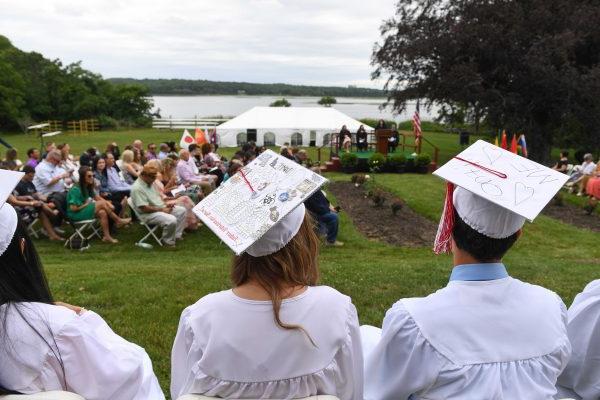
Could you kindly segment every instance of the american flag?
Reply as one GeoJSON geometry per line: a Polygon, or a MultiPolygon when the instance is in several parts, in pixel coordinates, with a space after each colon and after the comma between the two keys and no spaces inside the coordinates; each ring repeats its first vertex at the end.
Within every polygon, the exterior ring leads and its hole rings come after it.
{"type": "Polygon", "coordinates": [[[416,137],[419,138],[422,136],[421,124],[420,115],[420,107],[419,100],[417,100],[415,112],[413,118],[413,131],[416,137]]]}

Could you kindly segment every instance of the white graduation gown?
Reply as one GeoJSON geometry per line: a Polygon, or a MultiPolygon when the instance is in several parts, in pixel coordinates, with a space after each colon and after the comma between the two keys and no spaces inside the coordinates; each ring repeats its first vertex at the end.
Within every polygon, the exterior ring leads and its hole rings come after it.
{"type": "Polygon", "coordinates": [[[41,336],[35,333],[27,324],[13,306],[1,305],[1,315],[7,314],[6,323],[8,341],[4,342],[6,346],[0,345],[0,359],[2,363],[0,370],[0,384],[5,387],[26,394],[33,394],[41,391],[66,390],[79,394],[87,400],[163,400],[164,396],[153,371],[151,361],[143,348],[127,341],[112,331],[102,318],[92,311],[86,311],[80,315],[64,307],[38,303],[18,303],[18,309],[41,336]]]}
{"type": "MultiPolygon", "coordinates": [[[[379,342],[365,352],[365,399],[439,399],[484,400],[509,399],[553,399],[556,380],[568,361],[570,349],[566,331],[566,308],[558,296],[549,290],[507,277],[486,281],[451,281],[448,286],[426,297],[399,300],[386,314],[379,342]]],[[[371,327],[364,335],[372,342],[374,335],[371,327]]]]}
{"type": "Polygon", "coordinates": [[[583,292],[577,295],[568,311],[568,333],[573,349],[571,358],[567,366],[558,380],[558,388],[561,395],[566,397],[581,398],[585,400],[600,399],[600,280],[594,280],[585,287],[583,292]]]}
{"type": "Polygon", "coordinates": [[[327,286],[310,287],[300,295],[283,301],[279,316],[284,323],[302,325],[318,347],[313,346],[305,334],[297,330],[285,330],[275,324],[271,301],[254,301],[242,299],[229,290],[207,295],[183,311],[172,351],[171,394],[173,400],[184,394],[193,393],[226,398],[273,398],[277,399],[298,398],[322,394],[334,395],[343,400],[363,400],[363,363],[357,312],[350,298],[327,286]]]}

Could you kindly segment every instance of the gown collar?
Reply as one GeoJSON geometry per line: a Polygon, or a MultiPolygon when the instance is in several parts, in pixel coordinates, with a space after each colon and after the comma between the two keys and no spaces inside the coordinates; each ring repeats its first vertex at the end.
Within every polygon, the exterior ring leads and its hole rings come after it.
{"type": "Polygon", "coordinates": [[[453,268],[450,278],[450,281],[487,281],[505,278],[509,276],[503,263],[483,263],[479,264],[468,264],[458,265],[453,268]]]}

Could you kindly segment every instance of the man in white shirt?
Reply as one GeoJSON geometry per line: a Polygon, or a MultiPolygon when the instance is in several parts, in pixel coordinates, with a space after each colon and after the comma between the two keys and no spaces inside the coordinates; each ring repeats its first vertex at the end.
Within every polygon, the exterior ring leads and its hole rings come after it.
{"type": "Polygon", "coordinates": [[[216,176],[207,174],[201,174],[195,173],[194,167],[192,166],[193,160],[190,164],[191,157],[189,151],[181,148],[180,153],[180,159],[176,167],[177,176],[180,182],[185,185],[198,185],[203,188],[205,193],[210,193],[215,188],[216,176]]]}
{"type": "Polygon", "coordinates": [[[567,364],[571,350],[566,328],[567,310],[558,295],[544,288],[510,277],[501,259],[519,237],[526,218],[458,186],[448,198],[440,229],[442,233],[448,226],[448,239],[437,250],[444,250],[445,245],[451,245],[454,266],[447,286],[426,297],[401,299],[387,311],[379,338],[376,328],[363,327],[363,347],[365,351],[365,399],[415,400],[422,399],[553,399],[556,393],[555,385],[558,377],[567,364]]]}
{"type": "Polygon", "coordinates": [[[45,159],[38,164],[35,170],[35,174],[33,182],[38,192],[45,196],[49,196],[53,193],[59,193],[67,191],[64,184],[64,179],[71,177],[71,172],[65,172],[59,165],[62,159],[61,154],[58,150],[53,150],[48,153],[45,159]]]}

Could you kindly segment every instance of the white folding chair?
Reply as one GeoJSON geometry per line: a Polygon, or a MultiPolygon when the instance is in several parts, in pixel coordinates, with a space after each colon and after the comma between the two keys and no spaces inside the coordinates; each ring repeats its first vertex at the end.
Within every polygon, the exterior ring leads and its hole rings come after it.
{"type": "MultiPolygon", "coordinates": [[[[186,395],[180,397],[176,400],[214,400],[219,399],[214,397],[209,397],[201,395],[190,394],[186,394],[186,395]]],[[[315,395],[317,396],[312,396],[300,399],[296,399],[299,400],[339,400],[339,398],[335,396],[327,395],[315,395]]],[[[257,399],[251,399],[254,400],[259,400],[257,399]]]]}
{"type": "Polygon", "coordinates": [[[134,206],[130,196],[127,200],[129,207],[133,212],[141,225],[146,228],[147,234],[134,245],[144,248],[152,248],[152,244],[144,242],[150,237],[153,237],[159,246],[163,246],[162,240],[158,237],[156,231],[161,227],[158,225],[152,225],[144,223],[134,206]]]}
{"type": "Polygon", "coordinates": [[[83,240],[85,239],[90,240],[96,236],[100,239],[102,237],[98,228],[98,219],[88,219],[90,220],[74,221],[68,221],[73,228],[75,232],[65,240],[65,247],[67,247],[71,239],[78,236],[83,240]]]}
{"type": "Polygon", "coordinates": [[[85,400],[84,398],[76,394],[68,392],[58,391],[51,391],[47,392],[42,392],[34,394],[28,395],[10,395],[0,396],[0,400],[85,400]]]}
{"type": "Polygon", "coordinates": [[[40,227],[36,227],[40,221],[39,218],[35,218],[27,227],[27,231],[30,236],[36,239],[39,239],[39,233],[41,233],[42,228],[40,227]]]}

